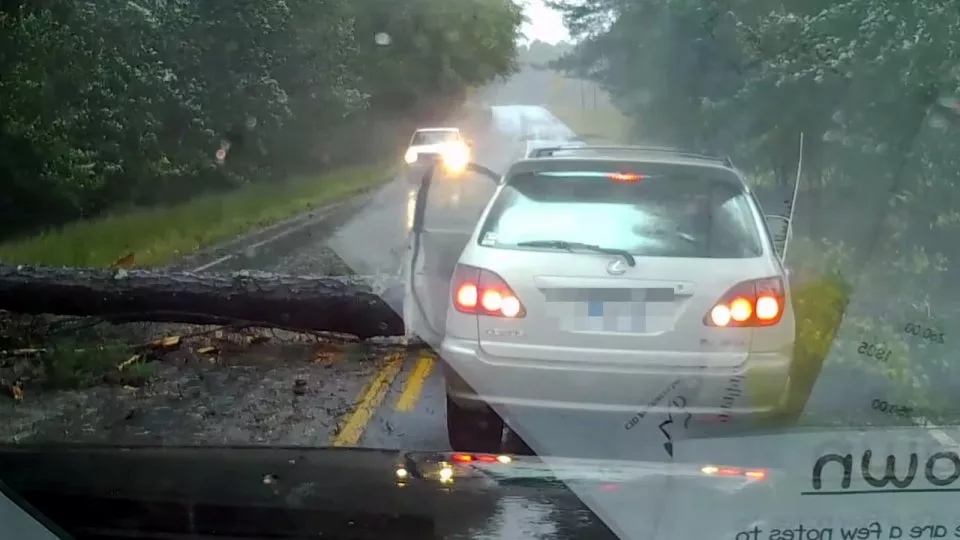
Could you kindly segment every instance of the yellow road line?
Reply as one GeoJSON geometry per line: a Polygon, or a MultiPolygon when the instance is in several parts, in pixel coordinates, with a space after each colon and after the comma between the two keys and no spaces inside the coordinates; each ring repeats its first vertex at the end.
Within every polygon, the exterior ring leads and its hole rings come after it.
{"type": "Polygon", "coordinates": [[[404,388],[395,406],[395,410],[405,412],[412,410],[420,397],[424,385],[431,373],[434,363],[434,357],[429,351],[422,351],[414,370],[409,375],[404,388]]]}
{"type": "Polygon", "coordinates": [[[397,353],[390,355],[362,393],[357,405],[333,440],[333,446],[352,446],[357,444],[362,436],[366,427],[383,401],[392,383],[401,369],[404,358],[403,354],[397,353]]]}

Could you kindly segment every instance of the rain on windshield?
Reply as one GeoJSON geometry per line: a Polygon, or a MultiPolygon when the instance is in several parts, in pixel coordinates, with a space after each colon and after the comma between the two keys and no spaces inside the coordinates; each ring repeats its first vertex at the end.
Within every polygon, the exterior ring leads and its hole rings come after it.
{"type": "Polygon", "coordinates": [[[955,536],[944,493],[960,475],[957,328],[960,318],[959,210],[960,7],[944,2],[717,2],[561,0],[252,1],[229,7],[212,3],[60,0],[46,3],[11,2],[0,7],[0,369],[0,439],[7,443],[187,444],[382,448],[688,466],[701,488],[650,486],[645,494],[670,492],[669,510],[606,508],[596,494],[576,494],[620,536],[694,535],[693,513],[723,529],[730,540],[839,540],[843,538],[941,538],[936,525],[955,536]],[[737,489],[786,485],[784,500],[715,498],[713,479],[733,467],[767,471],[737,489]],[[877,494],[841,516],[824,494],[877,494]],[[468,150],[420,152],[417,146],[462,137],[468,150]],[[898,489],[926,493],[909,504],[897,502],[898,489]]]}

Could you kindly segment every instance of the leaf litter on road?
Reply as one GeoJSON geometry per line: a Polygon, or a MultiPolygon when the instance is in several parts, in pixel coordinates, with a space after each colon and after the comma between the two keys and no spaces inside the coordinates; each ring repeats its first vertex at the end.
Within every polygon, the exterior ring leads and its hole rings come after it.
{"type": "Polygon", "coordinates": [[[354,398],[377,365],[372,360],[397,347],[391,343],[363,343],[349,336],[301,334],[285,331],[254,328],[203,327],[172,325],[153,325],[153,334],[139,344],[125,347],[130,352],[113,363],[101,382],[87,387],[50,391],[41,386],[27,399],[13,407],[0,404],[0,440],[48,442],[92,442],[122,444],[304,444],[326,445],[344,416],[352,410],[354,398]],[[149,377],[137,377],[149,365],[149,377]]]}

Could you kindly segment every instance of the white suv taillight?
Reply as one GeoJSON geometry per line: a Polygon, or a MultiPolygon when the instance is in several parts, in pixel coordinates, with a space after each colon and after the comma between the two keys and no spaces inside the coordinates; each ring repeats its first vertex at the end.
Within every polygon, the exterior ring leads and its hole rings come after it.
{"type": "Polygon", "coordinates": [[[467,265],[460,264],[456,268],[452,285],[452,298],[455,309],[460,312],[465,313],[510,318],[521,318],[525,316],[525,309],[522,303],[515,293],[499,275],[491,271],[467,265]]]}
{"type": "Polygon", "coordinates": [[[776,325],[780,320],[785,307],[786,297],[783,282],[779,276],[742,282],[731,288],[704,317],[704,324],[713,327],[760,327],[776,325]]]}

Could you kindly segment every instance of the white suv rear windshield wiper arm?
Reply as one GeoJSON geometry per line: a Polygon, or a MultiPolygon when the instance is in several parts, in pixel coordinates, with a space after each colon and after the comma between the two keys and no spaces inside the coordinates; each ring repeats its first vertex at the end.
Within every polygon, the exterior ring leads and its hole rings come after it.
{"type": "Polygon", "coordinates": [[[611,248],[603,247],[598,245],[575,242],[571,242],[560,240],[534,240],[516,243],[518,247],[533,247],[563,249],[569,251],[580,250],[584,250],[620,256],[624,258],[630,267],[636,266],[636,262],[634,256],[624,249],[611,248]]]}

